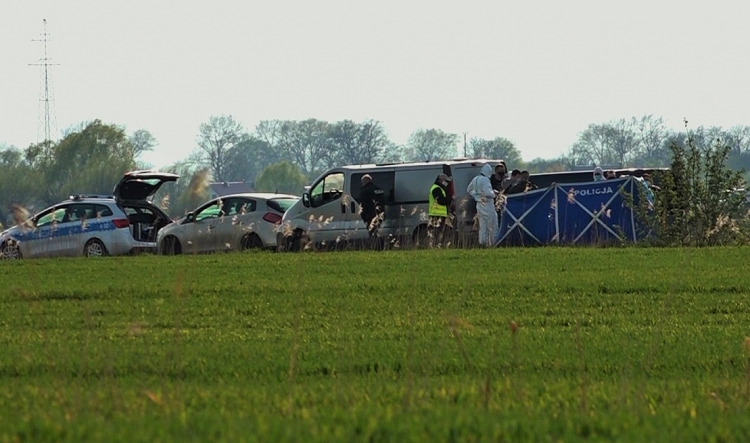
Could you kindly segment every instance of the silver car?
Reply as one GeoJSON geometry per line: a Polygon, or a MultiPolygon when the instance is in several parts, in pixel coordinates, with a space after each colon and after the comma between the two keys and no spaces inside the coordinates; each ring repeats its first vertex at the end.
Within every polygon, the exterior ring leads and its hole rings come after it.
{"type": "Polygon", "coordinates": [[[242,193],[223,196],[207,202],[185,216],[160,230],[157,237],[158,249],[161,254],[202,253],[206,252],[272,248],[276,248],[276,231],[286,210],[298,201],[299,197],[285,194],[261,193],[242,193]]]}
{"type": "Polygon", "coordinates": [[[0,233],[0,257],[7,259],[70,256],[93,256],[122,255],[137,251],[156,251],[156,235],[159,229],[170,222],[169,216],[148,200],[163,183],[177,180],[178,175],[151,171],[136,171],[126,174],[116,187],[112,196],[96,196],[78,195],[44,210],[22,223],[0,233]]]}

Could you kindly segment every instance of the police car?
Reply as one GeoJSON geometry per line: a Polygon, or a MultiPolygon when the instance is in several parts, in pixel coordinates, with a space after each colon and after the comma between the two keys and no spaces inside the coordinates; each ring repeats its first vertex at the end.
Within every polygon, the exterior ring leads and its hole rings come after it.
{"type": "Polygon", "coordinates": [[[93,257],[111,255],[122,255],[138,251],[148,251],[155,252],[157,231],[171,222],[166,213],[149,201],[162,184],[176,180],[180,177],[174,174],[152,171],[133,171],[125,175],[115,188],[113,196],[78,195],[44,210],[22,223],[0,233],[0,257],[7,259],[71,256],[82,256],[93,257]]]}

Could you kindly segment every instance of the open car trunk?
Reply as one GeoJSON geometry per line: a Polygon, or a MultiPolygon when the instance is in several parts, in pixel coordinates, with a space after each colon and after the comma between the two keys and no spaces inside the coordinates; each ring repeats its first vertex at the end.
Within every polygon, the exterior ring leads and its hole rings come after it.
{"type": "Polygon", "coordinates": [[[176,181],[179,177],[175,174],[149,170],[127,172],[115,187],[113,193],[118,204],[122,208],[129,220],[131,233],[136,241],[155,243],[158,231],[172,221],[166,214],[151,203],[149,201],[163,184],[176,181]]]}
{"type": "Polygon", "coordinates": [[[158,231],[171,222],[168,216],[162,212],[149,205],[134,203],[122,204],[122,208],[126,214],[129,220],[131,233],[135,240],[145,242],[155,242],[158,231]]]}

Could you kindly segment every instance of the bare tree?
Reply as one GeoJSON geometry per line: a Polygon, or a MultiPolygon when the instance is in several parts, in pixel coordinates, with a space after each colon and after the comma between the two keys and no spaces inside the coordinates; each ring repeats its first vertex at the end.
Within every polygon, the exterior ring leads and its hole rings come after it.
{"type": "Polygon", "coordinates": [[[388,142],[388,143],[383,149],[378,156],[377,161],[384,163],[397,163],[401,162],[406,161],[404,150],[404,146],[396,144],[392,142],[388,142]]]}
{"type": "Polygon", "coordinates": [[[579,139],[573,146],[570,154],[580,164],[616,164],[625,165],[634,155],[637,151],[638,143],[637,136],[634,130],[632,122],[622,119],[602,124],[592,124],[580,134],[579,139]]]}
{"type": "Polygon", "coordinates": [[[221,181],[225,180],[226,159],[227,152],[248,137],[242,125],[231,116],[212,116],[207,123],[201,124],[199,130],[199,135],[197,141],[201,162],[209,168],[214,180],[221,181]]]}
{"type": "Polygon", "coordinates": [[[293,121],[285,121],[281,126],[279,136],[279,145],[283,159],[288,159],[305,173],[308,177],[324,166],[323,161],[330,146],[327,134],[328,123],[314,119],[310,119],[299,122],[293,121]]]}
{"type": "Polygon", "coordinates": [[[280,150],[279,146],[281,137],[281,128],[285,122],[281,120],[264,120],[256,125],[255,132],[255,136],[266,143],[270,149],[276,152],[279,157],[280,155],[280,150]]]}
{"type": "Polygon", "coordinates": [[[145,152],[152,151],[154,147],[158,145],[157,141],[153,135],[147,130],[143,129],[138,129],[128,138],[133,148],[135,158],[139,156],[145,152]]]}
{"type": "Polygon", "coordinates": [[[372,120],[359,124],[358,140],[359,144],[359,163],[371,163],[377,161],[383,157],[384,153],[392,144],[380,122],[372,120]]]}
{"type": "Polygon", "coordinates": [[[620,119],[609,123],[608,133],[611,152],[616,162],[624,166],[631,158],[636,151],[638,146],[638,142],[636,134],[633,129],[633,122],[624,119],[620,119]]]}
{"type": "Polygon", "coordinates": [[[717,141],[721,142],[724,138],[724,133],[721,127],[711,127],[699,126],[693,130],[689,134],[693,144],[701,150],[706,150],[710,149],[715,145],[717,141]]]}
{"type": "Polygon", "coordinates": [[[725,138],[727,144],[731,149],[730,153],[735,155],[746,154],[750,151],[750,126],[742,125],[736,125],[726,131],[725,138]]]}
{"type": "Polygon", "coordinates": [[[522,157],[520,152],[512,141],[502,137],[496,137],[495,139],[489,140],[478,138],[472,138],[468,144],[468,154],[470,158],[477,159],[483,158],[486,159],[504,159],[507,165],[520,165],[522,162],[522,157]]]}
{"type": "Polygon", "coordinates": [[[612,162],[611,155],[609,149],[609,140],[605,124],[590,124],[587,129],[580,134],[578,140],[572,147],[570,151],[570,155],[576,164],[604,164],[612,162]]]}
{"type": "Polygon", "coordinates": [[[324,153],[324,160],[328,168],[342,164],[359,164],[358,142],[357,140],[359,129],[359,125],[351,120],[343,120],[328,126],[328,139],[331,147],[324,153]]]}
{"type": "Polygon", "coordinates": [[[634,117],[632,121],[638,144],[637,151],[637,157],[642,166],[661,166],[667,163],[669,159],[669,150],[665,148],[665,143],[669,138],[671,133],[666,127],[662,117],[657,118],[652,115],[645,115],[639,119],[634,117]]]}
{"type": "Polygon", "coordinates": [[[378,161],[386,148],[390,146],[390,142],[383,128],[379,122],[371,120],[359,124],[349,120],[344,120],[329,126],[329,138],[330,146],[326,156],[329,167],[341,164],[366,164],[378,161]]]}
{"type": "Polygon", "coordinates": [[[407,145],[406,154],[408,160],[427,161],[432,161],[453,158],[456,156],[456,145],[459,139],[457,134],[446,133],[438,129],[421,129],[412,133],[409,138],[407,145]]]}

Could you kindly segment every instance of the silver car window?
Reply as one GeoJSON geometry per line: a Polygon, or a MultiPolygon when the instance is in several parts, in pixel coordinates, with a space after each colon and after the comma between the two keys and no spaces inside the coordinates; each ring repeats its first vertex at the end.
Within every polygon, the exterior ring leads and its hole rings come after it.
{"type": "Polygon", "coordinates": [[[210,218],[215,218],[220,216],[221,208],[221,200],[216,200],[218,201],[213,202],[209,205],[199,210],[195,215],[195,220],[199,221],[210,218]]]}
{"type": "Polygon", "coordinates": [[[243,198],[235,198],[233,206],[236,214],[244,214],[256,211],[256,206],[257,204],[255,200],[243,198]]]}

